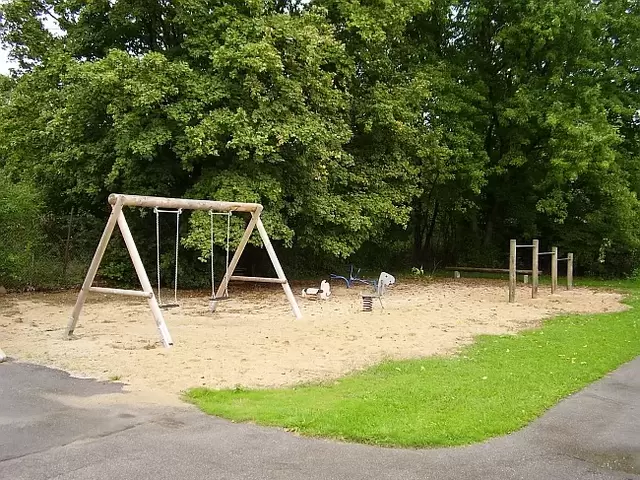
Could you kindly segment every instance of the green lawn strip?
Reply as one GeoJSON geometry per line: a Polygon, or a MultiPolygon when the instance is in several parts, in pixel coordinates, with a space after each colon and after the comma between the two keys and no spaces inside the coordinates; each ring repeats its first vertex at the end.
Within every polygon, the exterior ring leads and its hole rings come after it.
{"type": "Polygon", "coordinates": [[[576,287],[585,287],[604,288],[613,289],[629,293],[640,289],[640,279],[633,278],[623,279],[603,279],[587,277],[580,277],[573,282],[576,287]]]}
{"type": "Polygon", "coordinates": [[[540,329],[512,335],[478,337],[475,343],[462,349],[457,357],[432,357],[408,361],[389,361],[331,383],[273,390],[212,390],[197,388],[186,392],[186,398],[207,413],[238,421],[283,427],[303,434],[378,445],[416,447],[461,445],[480,441],[520,429],[562,399],[640,354],[640,291],[635,290],[627,303],[635,308],[624,312],[583,316],[571,315],[548,320],[540,329]]]}

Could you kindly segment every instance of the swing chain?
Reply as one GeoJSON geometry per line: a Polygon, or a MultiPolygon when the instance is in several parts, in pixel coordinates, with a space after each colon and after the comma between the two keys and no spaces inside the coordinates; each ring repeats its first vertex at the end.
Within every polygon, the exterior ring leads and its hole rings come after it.
{"type": "Polygon", "coordinates": [[[174,303],[176,304],[178,303],[177,299],[178,277],[178,262],[179,240],[180,217],[182,213],[182,209],[181,208],[176,211],[176,228],[175,251],[175,258],[174,281],[174,303]]]}
{"type": "Polygon", "coordinates": [[[178,278],[179,241],[180,216],[182,213],[182,209],[180,208],[176,210],[164,210],[154,206],[154,212],[156,216],[156,244],[157,276],[157,297],[159,305],[162,306],[161,295],[161,270],[160,247],[160,230],[159,219],[160,213],[171,213],[176,214],[176,227],[175,250],[174,284],[174,305],[178,304],[177,298],[178,278]]]}
{"type": "Polygon", "coordinates": [[[157,297],[159,305],[162,305],[161,296],[161,283],[160,260],[160,244],[159,221],[159,211],[157,207],[153,209],[156,216],[156,250],[157,256],[156,254],[157,264],[157,297]]]}
{"type": "MultiPolygon", "coordinates": [[[[230,240],[230,230],[231,212],[228,212],[227,221],[227,226],[226,249],[226,258],[225,271],[225,275],[229,275],[229,254],[230,248],[229,250],[230,240]]],[[[229,280],[228,278],[225,287],[225,291],[224,293],[225,297],[229,297],[228,290],[228,286],[229,280]]]]}
{"type": "Polygon", "coordinates": [[[215,284],[214,251],[214,237],[213,222],[214,212],[209,210],[210,216],[210,254],[211,276],[211,290],[212,288],[211,298],[214,299],[215,297],[215,284]]]}

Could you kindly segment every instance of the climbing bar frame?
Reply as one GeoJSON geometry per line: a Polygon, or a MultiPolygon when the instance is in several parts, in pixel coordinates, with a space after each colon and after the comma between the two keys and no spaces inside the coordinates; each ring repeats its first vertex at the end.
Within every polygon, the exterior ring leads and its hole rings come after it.
{"type": "Polygon", "coordinates": [[[518,248],[532,248],[532,298],[537,298],[538,292],[539,269],[538,264],[539,256],[551,255],[551,294],[556,293],[558,286],[558,261],[567,261],[567,290],[573,289],[573,253],[568,253],[566,258],[558,258],[558,247],[552,247],[550,251],[539,252],[539,239],[534,239],[530,245],[518,245],[516,239],[510,239],[510,246],[509,269],[509,303],[515,302],[516,280],[516,274],[520,272],[516,268],[517,263],[516,260],[518,248]]]}
{"type": "Polygon", "coordinates": [[[213,212],[245,212],[251,214],[251,218],[220,285],[217,296],[221,296],[226,290],[230,280],[251,281],[258,281],[281,284],[296,318],[301,319],[302,315],[275,251],[260,218],[263,206],[256,203],[229,202],[117,194],[111,194],[108,200],[112,210],[86,275],[65,331],[65,337],[71,338],[76,327],[87,296],[89,292],[130,296],[147,298],[151,312],[165,347],[173,346],[173,341],[166,324],[156,296],[152,287],[123,212],[123,207],[142,207],[158,209],[202,210],[213,212]],[[97,287],[92,286],[109,241],[117,224],[119,228],[143,290],[131,290],[97,287]],[[276,272],[278,278],[248,277],[234,276],[232,275],[255,227],[257,228],[265,248],[276,272]]]}
{"type": "Polygon", "coordinates": [[[537,298],[539,275],[538,258],[540,254],[539,249],[539,239],[533,239],[531,244],[526,244],[518,245],[516,239],[510,239],[510,245],[509,268],[509,303],[515,302],[517,271],[516,267],[517,265],[517,248],[532,248],[532,265],[531,272],[532,298],[537,298]]]}

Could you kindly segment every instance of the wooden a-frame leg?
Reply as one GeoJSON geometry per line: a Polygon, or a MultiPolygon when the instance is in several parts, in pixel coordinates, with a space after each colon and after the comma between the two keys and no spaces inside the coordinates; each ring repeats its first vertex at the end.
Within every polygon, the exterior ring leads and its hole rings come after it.
{"type": "Polygon", "coordinates": [[[165,347],[170,347],[173,343],[172,339],[167,327],[162,313],[145,269],[123,213],[121,212],[118,217],[117,221],[130,256],[142,287],[143,291],[149,294],[148,303],[165,347]]]}
{"type": "Polygon", "coordinates": [[[112,209],[111,213],[99,242],[79,293],[64,335],[68,338],[73,334],[90,288],[94,280],[104,254],[119,216],[122,211],[123,203],[123,198],[118,198],[112,209]]]}
{"type": "Polygon", "coordinates": [[[144,292],[148,294],[148,302],[165,346],[169,347],[173,343],[147,275],[122,210],[123,199],[119,197],[114,205],[89,268],[66,329],[66,337],[68,338],[73,334],[83,307],[95,277],[116,224],[119,226],[144,292]]]}
{"type": "Polygon", "coordinates": [[[271,243],[266,230],[261,220],[258,215],[256,224],[262,240],[270,258],[279,279],[285,281],[282,284],[283,289],[292,309],[294,314],[297,319],[301,319],[302,315],[294,295],[288,282],[284,272],[271,243]]]}

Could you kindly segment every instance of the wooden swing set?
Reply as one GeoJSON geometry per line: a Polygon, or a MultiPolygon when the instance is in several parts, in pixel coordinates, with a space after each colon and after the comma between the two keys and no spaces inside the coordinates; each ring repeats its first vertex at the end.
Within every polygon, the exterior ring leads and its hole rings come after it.
{"type": "MultiPolygon", "coordinates": [[[[112,210],[85,278],[66,329],[66,337],[71,338],[89,292],[112,294],[146,298],[165,347],[173,346],[173,341],[166,325],[158,299],[160,295],[160,278],[158,278],[158,297],[154,292],[125,218],[123,211],[124,206],[153,208],[156,215],[156,239],[159,245],[158,213],[176,213],[176,233],[179,229],[179,218],[182,210],[201,210],[210,212],[211,222],[216,211],[228,215],[227,232],[227,266],[225,274],[216,293],[214,284],[212,259],[212,310],[215,310],[215,302],[219,299],[226,298],[229,281],[243,281],[281,284],[294,314],[297,319],[303,318],[298,305],[260,217],[263,206],[256,203],[226,202],[220,201],[183,199],[119,194],[111,194],[108,200],[112,210]],[[134,290],[98,287],[92,285],[116,224],[118,225],[143,290],[134,290]],[[263,277],[233,276],[234,271],[255,227],[257,229],[277,275],[275,278],[263,277]],[[229,262],[229,215],[233,212],[251,213],[251,218],[236,250],[229,262]]],[[[177,256],[178,234],[176,240],[176,266],[174,290],[174,303],[177,303],[177,256]]],[[[213,237],[211,240],[213,253],[213,237]]],[[[157,260],[159,264],[159,250],[157,260]]]]}

